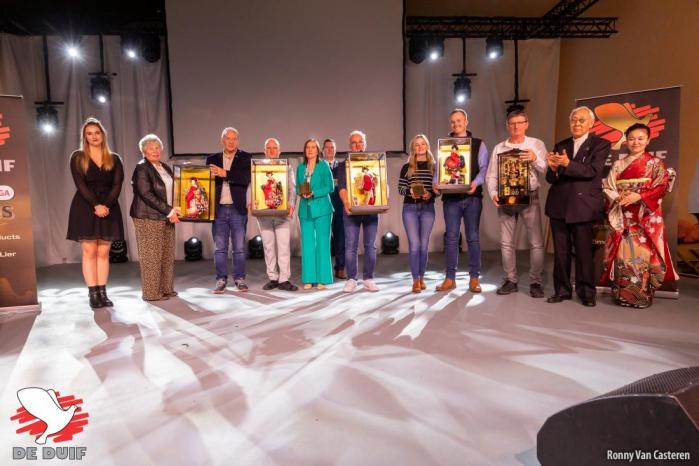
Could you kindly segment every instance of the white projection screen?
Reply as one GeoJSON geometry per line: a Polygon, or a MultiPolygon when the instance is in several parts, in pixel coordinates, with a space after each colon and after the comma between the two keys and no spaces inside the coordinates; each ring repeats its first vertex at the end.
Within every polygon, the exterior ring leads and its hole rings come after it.
{"type": "Polygon", "coordinates": [[[402,151],[404,147],[403,64],[403,0],[195,0],[166,0],[169,64],[171,85],[174,155],[192,155],[220,151],[219,141],[222,128],[232,126],[240,130],[240,148],[252,152],[263,152],[263,141],[270,136],[280,139],[282,152],[301,152],[305,139],[333,137],[337,142],[339,152],[347,149],[348,133],[357,128],[368,134],[368,150],[402,151]]]}

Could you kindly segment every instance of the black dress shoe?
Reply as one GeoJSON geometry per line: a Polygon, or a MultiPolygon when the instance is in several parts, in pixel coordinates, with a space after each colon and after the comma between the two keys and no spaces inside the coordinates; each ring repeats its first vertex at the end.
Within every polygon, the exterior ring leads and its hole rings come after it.
{"type": "Polygon", "coordinates": [[[563,301],[564,300],[571,300],[571,296],[567,296],[553,295],[546,300],[547,303],[559,303],[563,301]]]}
{"type": "Polygon", "coordinates": [[[518,291],[518,287],[517,283],[512,282],[509,280],[505,280],[505,281],[501,287],[496,290],[496,294],[499,295],[505,295],[513,293],[518,291]]]}
{"type": "Polygon", "coordinates": [[[530,296],[534,298],[542,298],[546,295],[544,295],[544,291],[541,285],[537,283],[532,283],[530,286],[530,296]]]}
{"type": "Polygon", "coordinates": [[[592,299],[582,299],[581,301],[583,305],[588,307],[592,307],[596,306],[596,302],[594,298],[592,299]]]}
{"type": "Polygon", "coordinates": [[[279,282],[276,280],[270,280],[270,281],[266,283],[263,287],[263,290],[271,290],[278,287],[279,286],[279,282]]]}
{"type": "Polygon", "coordinates": [[[286,282],[279,283],[278,287],[280,290],[287,291],[297,291],[298,287],[290,282],[291,281],[284,281],[286,282]]]}

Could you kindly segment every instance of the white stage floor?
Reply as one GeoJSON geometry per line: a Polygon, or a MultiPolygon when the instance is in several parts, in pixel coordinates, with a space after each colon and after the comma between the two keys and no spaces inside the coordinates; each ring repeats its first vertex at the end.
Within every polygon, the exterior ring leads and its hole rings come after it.
{"type": "MultiPolygon", "coordinates": [[[[11,464],[12,447],[38,447],[28,433],[14,433],[21,425],[11,418],[20,406],[15,393],[23,387],[37,386],[80,398],[89,423],[71,441],[45,444],[52,447],[86,446],[86,458],[73,464],[108,465],[536,465],[536,435],[546,418],[559,410],[657,372],[699,364],[699,282],[683,277],[680,300],[658,299],[651,309],[640,311],[615,306],[603,295],[594,309],[573,301],[555,305],[529,297],[527,273],[522,273],[519,293],[503,297],[494,294],[501,277],[498,252],[484,254],[483,294],[473,295],[467,291],[467,275],[459,273],[457,290],[442,295],[432,291],[441,277],[442,255],[431,255],[427,293],[411,294],[406,256],[379,256],[377,279],[381,292],[345,295],[339,282],[324,291],[262,292],[264,264],[262,260],[248,261],[249,293],[210,294],[213,283],[213,262],[176,263],[178,298],[151,304],[140,301],[138,266],[134,263],[113,265],[109,289],[115,308],[91,311],[78,264],[54,266],[39,270],[41,314],[0,315],[1,464],[11,464]]],[[[546,293],[551,294],[549,256],[546,293]]],[[[294,277],[300,276],[298,258],[294,258],[294,277]]]]}

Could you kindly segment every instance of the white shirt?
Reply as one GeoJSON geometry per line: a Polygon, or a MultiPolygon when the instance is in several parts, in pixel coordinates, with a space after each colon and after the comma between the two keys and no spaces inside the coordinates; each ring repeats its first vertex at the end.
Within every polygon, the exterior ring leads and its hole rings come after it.
{"type": "Polygon", "coordinates": [[[491,198],[498,196],[498,182],[497,178],[498,164],[497,155],[504,152],[514,149],[527,150],[532,150],[536,156],[536,160],[531,163],[533,169],[529,169],[529,187],[530,191],[535,191],[540,187],[539,176],[545,172],[547,167],[546,158],[547,151],[545,145],[542,140],[526,136],[522,143],[513,143],[508,139],[496,145],[492,152],[486,176],[486,186],[491,198]]]}
{"type": "Polygon", "coordinates": [[[161,164],[155,165],[154,166],[165,185],[166,189],[167,204],[172,207],[172,197],[173,183],[173,179],[161,164]]]}
{"type": "Polygon", "coordinates": [[[574,159],[578,151],[581,146],[587,139],[589,135],[589,133],[585,133],[584,135],[579,138],[575,139],[576,138],[573,139],[574,147],[574,152],[572,156],[573,157],[570,157],[571,160],[574,159]]]}
{"type": "MultiPolygon", "coordinates": [[[[219,203],[225,205],[232,205],[233,202],[230,190],[230,186],[227,179],[224,178],[223,181],[220,199],[219,203]]],[[[235,156],[235,152],[232,156],[228,157],[223,153],[223,170],[230,171],[235,156]]]]}

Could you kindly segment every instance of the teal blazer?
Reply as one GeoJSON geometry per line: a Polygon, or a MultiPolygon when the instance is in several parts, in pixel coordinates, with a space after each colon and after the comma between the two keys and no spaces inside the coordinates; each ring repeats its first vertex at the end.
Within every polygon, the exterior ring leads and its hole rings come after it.
{"type": "Polygon", "coordinates": [[[298,195],[299,201],[298,215],[300,219],[310,219],[332,214],[334,211],[330,197],[330,193],[334,192],[334,185],[331,168],[327,162],[323,160],[318,160],[310,181],[310,187],[314,197],[307,199],[300,196],[299,191],[301,185],[305,180],[306,163],[300,163],[297,168],[296,181],[296,191],[298,195]]]}

